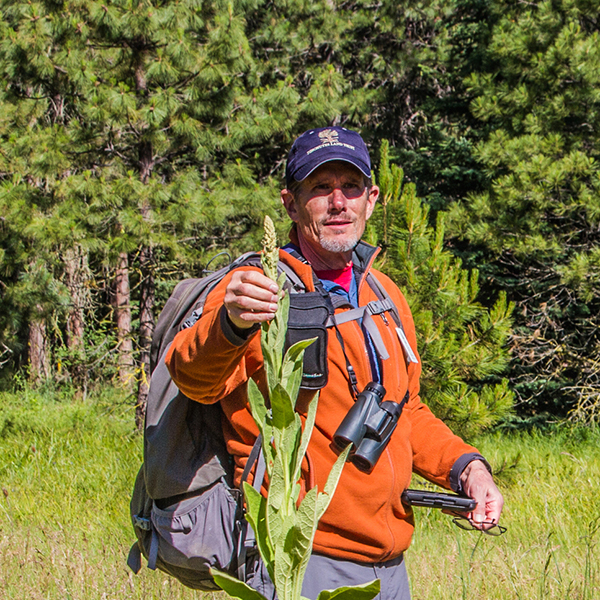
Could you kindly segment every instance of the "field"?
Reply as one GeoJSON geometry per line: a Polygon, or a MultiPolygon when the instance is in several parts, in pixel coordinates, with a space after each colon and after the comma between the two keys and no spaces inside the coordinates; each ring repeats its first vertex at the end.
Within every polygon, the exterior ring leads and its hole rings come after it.
{"type": "MultiPolygon", "coordinates": [[[[25,388],[17,393],[0,393],[0,599],[30,600],[192,599],[203,596],[160,574],[144,568],[138,576],[131,574],[124,563],[134,536],[129,524],[128,497],[141,459],[141,436],[133,431],[133,409],[118,400],[113,390],[83,400],[55,392],[42,394],[25,388]]],[[[546,599],[600,600],[600,432],[556,426],[550,432],[493,434],[476,441],[495,468],[506,502],[503,524],[509,528],[504,536],[495,538],[457,529],[448,516],[425,509],[417,509],[418,527],[407,560],[414,600],[546,599]]]]}

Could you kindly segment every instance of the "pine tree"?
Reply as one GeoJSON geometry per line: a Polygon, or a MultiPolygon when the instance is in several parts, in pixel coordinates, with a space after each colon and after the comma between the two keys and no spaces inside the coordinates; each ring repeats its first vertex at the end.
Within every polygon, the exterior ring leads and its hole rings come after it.
{"type": "MultiPolygon", "coordinates": [[[[367,140],[375,142],[383,138],[389,139],[395,147],[414,148],[419,130],[424,126],[423,102],[443,93],[439,79],[434,73],[434,40],[440,26],[450,12],[454,2],[436,0],[416,3],[385,0],[375,3],[360,0],[348,3],[318,0],[311,2],[262,2],[259,10],[247,17],[251,48],[260,68],[260,85],[279,86],[298,96],[299,117],[289,114],[289,128],[296,134],[312,126],[345,125],[360,129],[367,140]]],[[[261,153],[261,158],[273,156],[273,161],[284,159],[288,144],[281,147],[276,137],[272,153],[261,153]]]]}
{"type": "Polygon", "coordinates": [[[389,161],[389,145],[384,142],[376,178],[381,191],[379,207],[370,222],[368,234],[371,240],[382,245],[383,250],[378,266],[396,282],[406,295],[414,317],[422,365],[421,396],[437,416],[441,418],[457,433],[469,437],[497,423],[511,413],[513,398],[507,379],[503,379],[509,363],[507,340],[511,330],[512,305],[507,302],[505,293],[500,294],[492,308],[488,310],[478,302],[478,271],[464,269],[460,260],[444,248],[444,213],[438,213],[435,229],[429,225],[428,207],[416,196],[414,184],[403,184],[403,170],[389,161]]]}
{"type": "MultiPolygon", "coordinates": [[[[14,350],[19,350],[24,328],[28,329],[30,376],[35,382],[47,379],[51,373],[50,336],[54,315],[63,312],[67,304],[57,271],[56,249],[60,242],[55,233],[61,229],[52,226],[51,216],[56,204],[52,191],[56,182],[64,177],[68,168],[61,151],[61,144],[67,141],[62,134],[69,94],[62,69],[54,67],[49,57],[47,24],[39,20],[38,6],[24,6],[18,3],[3,3],[0,25],[0,62],[5,82],[0,99],[2,116],[0,123],[2,190],[0,202],[4,221],[2,262],[4,303],[7,307],[3,330],[4,343],[10,343],[14,350]],[[18,30],[10,25],[16,20],[22,22],[18,30]],[[45,96],[41,102],[38,94],[45,96]]],[[[66,39],[59,30],[57,37],[67,44],[66,39]]]]}
{"type": "Polygon", "coordinates": [[[477,55],[498,15],[482,0],[411,3],[330,2],[201,1],[84,2],[80,0],[21,2],[0,0],[0,71],[6,84],[0,91],[0,202],[4,221],[1,230],[3,282],[0,340],[18,365],[27,335],[27,321],[41,305],[54,351],[74,378],[102,367],[126,384],[138,383],[138,421],[142,419],[148,346],[153,319],[177,279],[198,274],[209,259],[225,248],[233,253],[257,247],[263,214],[271,214],[282,234],[287,222],[278,216],[277,188],[292,138],[309,127],[340,124],[360,129],[374,147],[382,136],[390,137],[411,167],[411,179],[436,178],[428,189],[437,208],[464,190],[481,189],[483,177],[472,169],[471,142],[452,138],[455,129],[472,127],[476,120],[465,115],[463,94],[454,122],[453,93],[469,70],[490,66],[477,55]],[[17,293],[26,283],[43,302],[23,304],[17,293]],[[76,281],[84,281],[90,295],[78,299],[76,281]],[[32,278],[34,262],[49,276],[32,278]],[[83,318],[84,349],[76,350],[83,318]],[[480,15],[493,15],[487,30],[480,15]],[[74,272],[71,257],[82,257],[74,272]]]}
{"type": "MultiPolygon", "coordinates": [[[[111,2],[18,3],[5,1],[0,4],[2,19],[0,68],[8,85],[2,90],[3,115],[1,136],[6,207],[3,213],[15,238],[22,238],[27,227],[26,215],[35,226],[28,229],[21,259],[5,254],[6,269],[16,283],[34,255],[58,281],[81,278],[55,259],[86,249],[93,254],[86,261],[100,278],[102,264],[108,262],[117,282],[115,292],[121,379],[129,381],[132,367],[131,322],[138,328],[138,422],[142,420],[148,377],[148,352],[153,324],[157,272],[178,262],[183,264],[173,276],[181,276],[205,255],[227,246],[244,245],[243,236],[261,223],[263,213],[276,198],[258,187],[255,175],[245,161],[230,158],[243,156],[242,146],[257,145],[270,137],[276,119],[271,108],[278,99],[268,90],[252,90],[253,66],[239,10],[224,2],[111,2]],[[234,114],[238,119],[249,96],[257,124],[242,136],[227,124],[234,114]],[[274,120],[268,125],[259,121],[267,114],[274,120]]],[[[14,344],[17,331],[7,323],[6,336],[14,344]]],[[[65,314],[50,309],[50,318],[61,320],[65,314]]],[[[102,319],[103,308],[96,307],[96,320],[102,319]]],[[[107,287],[96,279],[96,290],[107,287]]],[[[77,307],[77,298],[66,304],[77,307]]]]}
{"type": "Polygon", "coordinates": [[[502,1],[493,7],[499,17],[487,51],[487,65],[469,76],[467,83],[472,99],[471,112],[490,131],[476,149],[475,155],[493,181],[484,192],[470,195],[452,211],[451,232],[479,248],[481,257],[487,262],[486,273],[495,286],[503,287],[517,303],[517,325],[512,343],[514,359],[514,384],[525,414],[535,415],[547,411],[563,416],[579,406],[578,416],[598,417],[600,406],[597,401],[600,382],[596,366],[600,348],[599,328],[600,262],[598,227],[600,216],[599,154],[600,46],[597,4],[569,0],[522,5],[502,1]]]}
{"type": "Polygon", "coordinates": [[[421,94],[413,95],[413,118],[403,126],[408,130],[405,137],[399,140],[390,151],[394,159],[404,166],[406,180],[416,183],[418,193],[435,211],[447,209],[449,205],[470,193],[483,191],[489,183],[486,171],[474,156],[475,145],[489,132],[489,125],[479,120],[471,113],[470,104],[472,97],[465,80],[473,73],[487,68],[491,59],[486,51],[494,26],[500,17],[490,0],[447,0],[438,4],[433,16],[423,22],[420,27],[428,32],[427,42],[414,48],[415,58],[418,64],[421,94]]]}

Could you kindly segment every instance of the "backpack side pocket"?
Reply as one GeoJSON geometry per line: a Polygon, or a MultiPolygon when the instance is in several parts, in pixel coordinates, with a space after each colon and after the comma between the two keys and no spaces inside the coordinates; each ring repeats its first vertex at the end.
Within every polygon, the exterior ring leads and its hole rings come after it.
{"type": "Polygon", "coordinates": [[[180,501],[164,509],[159,508],[155,502],[152,507],[151,516],[152,525],[158,535],[158,557],[163,563],[192,570],[197,573],[207,573],[207,579],[211,579],[209,572],[210,568],[226,571],[232,567],[235,562],[236,549],[235,530],[237,503],[229,489],[223,482],[219,481],[209,489],[197,496],[180,501]]]}

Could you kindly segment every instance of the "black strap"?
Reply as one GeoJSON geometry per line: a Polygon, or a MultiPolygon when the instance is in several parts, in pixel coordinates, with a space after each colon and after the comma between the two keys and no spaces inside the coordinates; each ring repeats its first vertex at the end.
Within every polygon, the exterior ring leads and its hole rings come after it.
{"type": "Polygon", "coordinates": [[[259,491],[263,481],[266,469],[266,464],[262,450],[262,436],[259,434],[248,457],[242,476],[240,484],[239,507],[239,512],[237,522],[238,531],[237,542],[237,578],[241,581],[246,582],[246,562],[248,554],[256,550],[256,540],[254,532],[244,517],[243,498],[243,483],[247,480],[251,470],[256,463],[256,466],[253,487],[259,491]]]}
{"type": "Polygon", "coordinates": [[[240,490],[242,490],[242,486],[244,482],[248,480],[248,477],[252,468],[259,458],[260,453],[261,455],[262,441],[262,436],[259,434],[252,448],[242,474],[240,485],[240,490]]]}
{"type": "Polygon", "coordinates": [[[410,394],[408,388],[401,402],[399,403],[400,411],[400,413],[408,401],[409,399],[410,394]]]}
{"type": "Polygon", "coordinates": [[[357,377],[353,368],[349,360],[345,349],[345,345],[341,334],[335,320],[335,315],[330,316],[332,317],[334,328],[343,353],[346,365],[346,369],[348,374],[351,393],[356,402],[359,393],[357,377]]]}

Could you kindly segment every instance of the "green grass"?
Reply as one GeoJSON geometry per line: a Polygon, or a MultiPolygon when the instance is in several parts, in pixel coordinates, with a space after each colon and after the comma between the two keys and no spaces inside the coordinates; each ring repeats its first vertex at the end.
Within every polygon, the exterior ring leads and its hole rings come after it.
{"type": "Polygon", "coordinates": [[[80,600],[197,598],[198,594],[182,587],[162,574],[144,569],[138,577],[126,568],[126,555],[135,538],[129,522],[129,497],[142,456],[141,437],[133,428],[133,411],[113,392],[85,401],[24,390],[21,394],[0,394],[0,527],[0,598],[5,599],[67,599],[80,600]]]}
{"type": "MultiPolygon", "coordinates": [[[[126,556],[134,537],[129,523],[128,502],[134,478],[141,462],[141,436],[133,430],[133,411],[112,389],[82,402],[66,394],[25,391],[0,395],[0,599],[107,600],[138,598],[167,600],[199,598],[203,595],[187,589],[161,573],[144,569],[137,577],[126,568],[126,556]]],[[[417,531],[406,557],[414,600],[495,599],[600,600],[600,433],[563,428],[550,434],[495,435],[482,438],[477,444],[499,473],[498,479],[506,500],[503,522],[509,531],[498,539],[456,529],[449,517],[433,510],[416,509],[417,531]]]]}
{"type": "Polygon", "coordinates": [[[417,529],[407,560],[415,600],[459,599],[468,600],[487,598],[541,600],[559,599],[600,600],[600,435],[596,432],[564,428],[551,434],[495,435],[480,440],[479,447],[498,473],[497,480],[506,500],[502,523],[509,528],[504,536],[495,538],[472,532],[464,532],[454,526],[449,518],[438,511],[420,510],[417,514],[417,529]]]}

